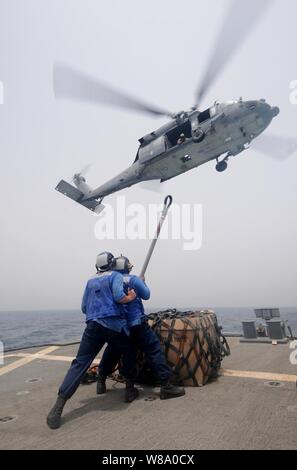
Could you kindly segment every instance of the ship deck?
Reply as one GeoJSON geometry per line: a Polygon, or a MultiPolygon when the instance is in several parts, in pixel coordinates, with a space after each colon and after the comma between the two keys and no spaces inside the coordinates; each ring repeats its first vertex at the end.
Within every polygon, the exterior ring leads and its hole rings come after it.
{"type": "Polygon", "coordinates": [[[108,380],[108,394],[96,397],[94,384],[79,387],[78,391],[66,405],[61,429],[51,431],[46,424],[46,416],[55,399],[57,389],[77,349],[77,345],[54,346],[34,348],[7,353],[4,365],[0,366],[0,449],[80,449],[129,450],[142,449],[151,450],[164,449],[168,450],[215,449],[297,449],[297,388],[297,365],[291,365],[289,358],[292,351],[288,345],[248,344],[240,343],[239,338],[229,338],[232,356],[224,359],[220,377],[201,388],[187,387],[185,397],[163,401],[158,398],[158,390],[147,387],[140,388],[140,397],[131,404],[123,403],[123,385],[108,380]],[[153,396],[157,399],[149,400],[153,396]]]}

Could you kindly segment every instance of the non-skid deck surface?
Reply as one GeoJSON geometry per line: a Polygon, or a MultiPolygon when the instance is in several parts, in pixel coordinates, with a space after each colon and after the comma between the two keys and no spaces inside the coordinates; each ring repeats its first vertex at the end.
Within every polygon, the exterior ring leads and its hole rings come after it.
{"type": "Polygon", "coordinates": [[[57,389],[77,349],[77,345],[45,347],[7,353],[4,365],[0,365],[0,449],[150,449],[293,449],[297,449],[297,365],[292,365],[289,359],[291,352],[289,345],[243,344],[236,338],[229,338],[232,355],[223,361],[222,375],[216,380],[201,388],[187,388],[185,397],[163,401],[158,399],[158,389],[140,388],[140,398],[130,404],[123,403],[123,385],[108,381],[108,393],[103,396],[95,396],[95,385],[81,386],[65,408],[62,427],[58,430],[50,430],[45,423],[46,416],[55,399],[57,389]],[[10,416],[17,418],[4,423],[1,419],[10,416]],[[157,400],[146,400],[153,395],[157,400]],[[273,387],[266,382],[275,382],[273,387]]]}

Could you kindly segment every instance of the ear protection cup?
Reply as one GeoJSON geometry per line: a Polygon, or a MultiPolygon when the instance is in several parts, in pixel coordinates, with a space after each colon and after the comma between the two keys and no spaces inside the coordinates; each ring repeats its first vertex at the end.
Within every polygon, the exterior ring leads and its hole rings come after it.
{"type": "Polygon", "coordinates": [[[99,254],[96,259],[96,266],[97,270],[104,271],[106,271],[110,269],[113,269],[113,266],[115,262],[115,259],[112,253],[108,252],[103,252],[99,254]]]}
{"type": "Polygon", "coordinates": [[[132,266],[128,258],[124,256],[120,256],[120,257],[115,258],[115,265],[113,269],[117,271],[122,271],[126,273],[128,273],[131,271],[132,267],[132,266]]]}

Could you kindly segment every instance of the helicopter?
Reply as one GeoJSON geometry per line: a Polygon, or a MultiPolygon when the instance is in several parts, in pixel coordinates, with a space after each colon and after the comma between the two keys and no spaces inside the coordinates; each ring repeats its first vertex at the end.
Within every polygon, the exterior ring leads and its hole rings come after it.
{"type": "MultiPolygon", "coordinates": [[[[62,179],[55,189],[71,199],[98,214],[105,208],[102,202],[106,196],[141,182],[156,180],[162,183],[210,161],[216,161],[215,167],[218,172],[226,171],[229,159],[248,149],[255,139],[263,133],[280,111],[277,106],[272,106],[263,99],[245,101],[241,99],[225,102],[217,102],[200,112],[200,104],[219,72],[234,53],[238,46],[245,38],[271,4],[271,0],[250,0],[244,3],[237,0],[232,0],[224,23],[215,45],[214,52],[209,63],[195,97],[196,103],[190,110],[173,113],[148,104],[87,75],[65,64],[55,64],[53,72],[54,90],[56,98],[76,99],[91,103],[115,106],[156,116],[166,116],[170,118],[169,122],[139,139],[139,147],[132,165],[107,182],[93,190],[87,183],[83,171],[75,174],[72,179],[74,185],[62,179]]],[[[297,148],[296,141],[287,139],[285,145],[287,154],[294,152],[297,148]]],[[[270,143],[270,148],[275,148],[275,137],[270,143]]],[[[283,144],[281,136],[276,142],[283,144]]]]}

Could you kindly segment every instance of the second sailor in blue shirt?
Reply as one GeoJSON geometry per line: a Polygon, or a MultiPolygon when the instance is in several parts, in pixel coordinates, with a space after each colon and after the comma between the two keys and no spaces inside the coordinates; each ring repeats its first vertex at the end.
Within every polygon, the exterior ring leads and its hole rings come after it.
{"type": "MultiPolygon", "coordinates": [[[[164,399],[177,397],[185,394],[184,388],[172,385],[169,381],[172,372],[167,363],[158,338],[146,321],[144,309],[142,300],[148,300],[150,297],[150,291],[148,287],[142,279],[135,275],[131,275],[132,266],[128,258],[123,256],[116,258],[114,269],[123,275],[124,287],[125,293],[132,289],[136,294],[136,298],[125,305],[126,320],[130,331],[130,336],[136,347],[143,352],[148,362],[153,373],[156,377],[161,385],[160,392],[160,398],[164,399]]],[[[97,386],[97,393],[101,394],[106,392],[106,377],[112,373],[120,358],[119,352],[114,349],[112,345],[108,345],[99,364],[99,374],[97,386]]]]}

